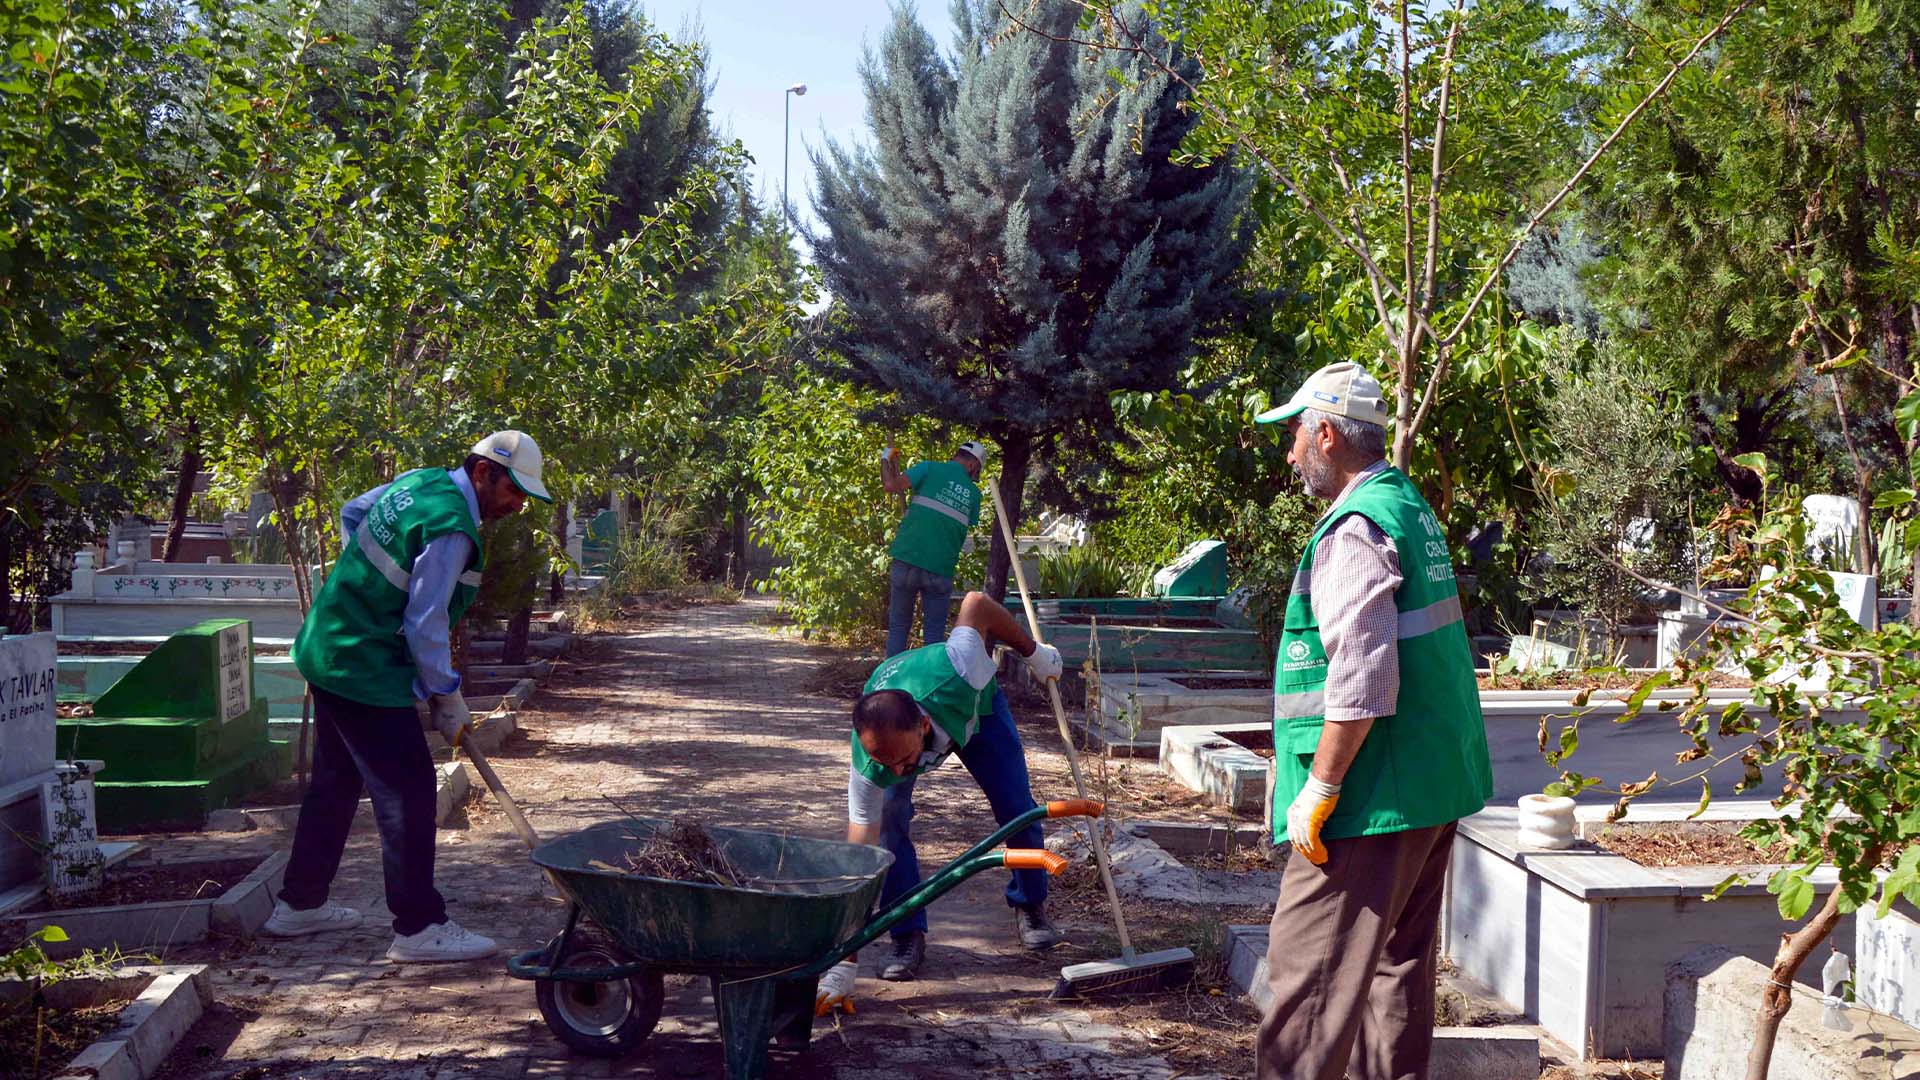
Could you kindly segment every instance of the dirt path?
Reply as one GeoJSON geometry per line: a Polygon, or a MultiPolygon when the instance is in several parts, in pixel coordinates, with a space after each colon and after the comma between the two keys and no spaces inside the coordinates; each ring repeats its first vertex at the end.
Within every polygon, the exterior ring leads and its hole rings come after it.
{"type": "MultiPolygon", "coordinates": [[[[771,629],[772,605],[754,600],[742,605],[691,609],[629,632],[595,636],[561,669],[520,717],[524,732],[493,758],[542,835],[555,835],[619,816],[604,794],[643,816],[692,815],[705,822],[834,837],[845,829],[846,701],[813,691],[834,654],[771,629]]],[[[377,840],[365,831],[351,840],[333,896],[366,912],[365,924],[352,933],[178,954],[215,963],[217,1008],[185,1038],[163,1075],[189,1077],[719,1076],[717,1029],[703,980],[669,979],[667,1013],[644,1051],[614,1064],[570,1057],[540,1022],[531,985],[507,977],[499,960],[461,965],[391,965],[382,956],[391,936],[381,898],[377,840]]],[[[1083,875],[1060,894],[1056,915],[1075,941],[1038,957],[1018,947],[997,872],[980,875],[934,905],[926,977],[905,985],[862,979],[856,1017],[816,1030],[813,1048],[801,1056],[775,1052],[773,1075],[838,1078],[1003,1076],[1136,1078],[1243,1074],[1251,1070],[1251,1011],[1206,988],[1125,1009],[1068,1006],[1045,1000],[1061,965],[1112,953],[1112,935],[1083,875]]],[[[456,919],[516,951],[537,947],[559,929],[565,913],[496,809],[476,801],[465,821],[439,833],[438,882],[456,919]]],[[[929,868],[993,830],[991,816],[969,777],[956,764],[921,783],[915,834],[929,868]]],[[[1039,799],[1072,794],[1051,718],[1016,703],[1039,799]]],[[[1206,948],[1218,915],[1169,920],[1138,910],[1142,948],[1181,942],[1206,948]]],[[[1137,770],[1118,779],[1117,796],[1170,812],[1197,808],[1137,770]]],[[[880,950],[870,945],[864,968],[870,975],[880,950]]]]}

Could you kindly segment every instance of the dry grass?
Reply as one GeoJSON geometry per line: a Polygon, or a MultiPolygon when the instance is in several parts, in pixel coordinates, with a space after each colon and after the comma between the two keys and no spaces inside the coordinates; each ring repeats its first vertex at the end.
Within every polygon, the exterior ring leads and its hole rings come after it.
{"type": "Polygon", "coordinates": [[[639,876],[738,887],[742,884],[741,876],[704,827],[690,818],[676,818],[666,827],[654,830],[639,848],[624,854],[625,871],[639,876]]]}

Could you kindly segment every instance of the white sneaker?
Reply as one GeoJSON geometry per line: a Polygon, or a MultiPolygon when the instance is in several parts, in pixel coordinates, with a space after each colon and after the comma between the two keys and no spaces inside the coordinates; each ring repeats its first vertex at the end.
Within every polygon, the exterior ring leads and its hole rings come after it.
{"type": "Polygon", "coordinates": [[[441,923],[431,925],[412,935],[397,935],[386,954],[389,961],[410,962],[466,961],[493,956],[498,952],[498,946],[492,939],[473,933],[448,919],[441,923]]]}
{"type": "Polygon", "coordinates": [[[323,903],[320,907],[304,910],[293,909],[283,900],[276,899],[274,910],[260,930],[270,936],[287,938],[353,928],[361,923],[361,915],[357,910],[334,903],[323,903]]]}

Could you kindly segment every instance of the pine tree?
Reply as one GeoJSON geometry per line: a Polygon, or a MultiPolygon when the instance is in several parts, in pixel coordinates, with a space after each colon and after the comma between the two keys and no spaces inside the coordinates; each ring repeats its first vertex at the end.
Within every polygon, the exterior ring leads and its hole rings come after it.
{"type": "MultiPolygon", "coordinates": [[[[830,145],[816,157],[818,230],[808,236],[834,307],[820,319],[816,361],[833,376],[892,395],[880,421],[927,415],[996,443],[1008,516],[1018,526],[1030,465],[1040,465],[1045,497],[1075,506],[1091,473],[1109,465],[1122,433],[1109,403],[1112,393],[1175,388],[1203,338],[1223,325],[1234,309],[1232,279],[1248,247],[1242,216],[1248,184],[1226,164],[1197,168],[1181,163],[1179,147],[1195,121],[1179,108],[1183,94],[1136,58],[1094,61],[1069,41],[1080,8],[1063,0],[1044,0],[1023,17],[1031,29],[1008,24],[991,1],[955,0],[955,52],[943,56],[909,8],[898,8],[882,42],[862,63],[872,146],[830,145]]],[[[996,529],[988,573],[988,591],[1004,596],[1009,556],[996,529]]]]}

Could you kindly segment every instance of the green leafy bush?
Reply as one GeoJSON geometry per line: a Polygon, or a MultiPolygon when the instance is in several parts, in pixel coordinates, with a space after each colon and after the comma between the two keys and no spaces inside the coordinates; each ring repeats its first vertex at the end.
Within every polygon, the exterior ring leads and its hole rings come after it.
{"type": "Polygon", "coordinates": [[[1610,628],[1646,618],[1646,588],[1634,575],[1679,585],[1693,581],[1691,512],[1696,501],[1703,512],[1710,500],[1688,467],[1688,450],[1677,433],[1686,430],[1678,415],[1641,390],[1646,378],[1644,364],[1616,345],[1588,351],[1579,335],[1561,329],[1547,352],[1554,390],[1544,409],[1550,473],[1561,497],[1532,523],[1533,537],[1549,559],[1539,581],[1540,591],[1561,605],[1575,607],[1610,628]]]}
{"type": "MultiPolygon", "coordinates": [[[[756,531],[780,560],[771,577],[783,610],[805,630],[843,639],[864,639],[880,635],[885,625],[890,557],[887,552],[903,509],[901,500],[884,492],[878,476],[878,457],[889,443],[897,447],[903,462],[947,458],[953,446],[931,422],[892,432],[858,419],[877,400],[874,395],[801,370],[787,380],[769,380],[762,397],[762,411],[752,451],[752,470],[760,492],[751,500],[756,531]]],[[[974,538],[974,552],[963,555],[956,573],[956,590],[979,581],[990,523],[990,508],[974,538]]]]}

